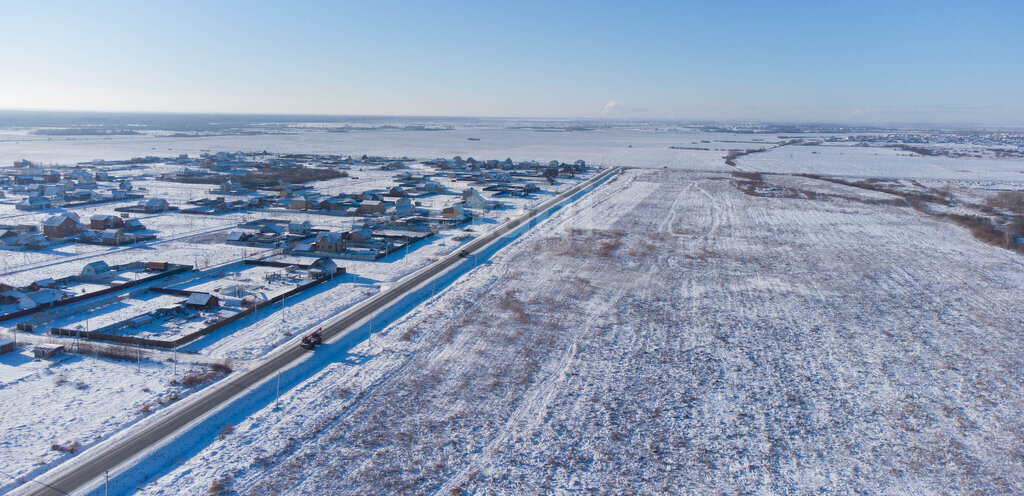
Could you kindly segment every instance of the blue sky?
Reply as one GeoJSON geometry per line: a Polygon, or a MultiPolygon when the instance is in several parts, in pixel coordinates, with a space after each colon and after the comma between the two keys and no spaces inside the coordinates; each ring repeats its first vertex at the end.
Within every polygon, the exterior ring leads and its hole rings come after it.
{"type": "Polygon", "coordinates": [[[831,1],[639,2],[410,2],[401,1],[260,3],[221,1],[171,2],[65,2],[0,0],[0,108],[137,111],[557,117],[600,117],[849,122],[959,122],[1024,125],[1024,2],[835,2],[831,1]]]}

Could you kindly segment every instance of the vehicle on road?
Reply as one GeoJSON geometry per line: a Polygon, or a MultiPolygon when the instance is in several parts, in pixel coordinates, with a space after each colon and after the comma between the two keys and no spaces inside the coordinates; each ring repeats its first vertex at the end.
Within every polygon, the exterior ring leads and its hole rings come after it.
{"type": "Polygon", "coordinates": [[[301,342],[301,346],[309,350],[313,350],[323,342],[322,333],[322,328],[318,328],[317,330],[304,337],[301,342]]]}

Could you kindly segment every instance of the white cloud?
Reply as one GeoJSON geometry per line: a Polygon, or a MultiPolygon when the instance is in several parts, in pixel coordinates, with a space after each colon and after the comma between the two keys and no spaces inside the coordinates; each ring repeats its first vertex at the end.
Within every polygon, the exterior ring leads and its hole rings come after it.
{"type": "Polygon", "coordinates": [[[613,100],[609,100],[605,105],[602,114],[605,115],[615,112],[625,110],[627,106],[624,103],[613,100]]]}

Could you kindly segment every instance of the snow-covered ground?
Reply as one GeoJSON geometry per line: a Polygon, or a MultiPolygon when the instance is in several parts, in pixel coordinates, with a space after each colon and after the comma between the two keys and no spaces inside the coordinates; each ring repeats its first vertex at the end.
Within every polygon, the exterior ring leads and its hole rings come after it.
{"type": "Polygon", "coordinates": [[[141,491],[148,494],[201,494],[217,482],[242,494],[303,493],[634,493],[657,494],[762,493],[1009,494],[1024,492],[1022,444],[1024,391],[1019,379],[1024,368],[1020,290],[1024,285],[1024,265],[1017,254],[978,242],[965,229],[907,208],[874,203],[875,193],[802,178],[780,185],[851,197],[823,196],[816,200],[750,196],[739,192],[728,174],[629,170],[547,220],[431,300],[282,396],[282,409],[264,408],[215,440],[204,440],[197,454],[141,491]]]}
{"type": "Polygon", "coordinates": [[[474,127],[443,131],[378,130],[343,133],[300,131],[294,133],[244,136],[168,137],[138,136],[92,137],[49,137],[29,136],[0,129],[0,165],[9,166],[13,161],[24,158],[44,164],[72,164],[97,158],[114,160],[147,155],[174,156],[184,153],[196,157],[203,151],[269,151],[279,153],[327,153],[359,156],[363,154],[393,157],[403,156],[426,158],[461,156],[480,159],[549,160],[573,161],[584,158],[588,163],[645,167],[724,170],[722,159],[728,149],[740,147],[758,147],[759,140],[774,142],[776,135],[747,136],[724,133],[701,133],[690,130],[644,129],[601,129],[590,131],[559,132],[501,128],[474,127]],[[669,149],[672,145],[706,150],[669,149]],[[750,143],[738,145],[732,142],[739,139],[750,143]],[[481,141],[469,141],[470,136],[481,141]]]}
{"type": "Polygon", "coordinates": [[[839,176],[895,178],[1008,181],[1024,184],[1024,160],[987,158],[954,158],[943,156],[923,156],[892,148],[845,146],[796,146],[790,145],[740,157],[736,162],[741,170],[782,173],[808,173],[839,176]]]}
{"type": "MultiPolygon", "coordinates": [[[[53,359],[33,359],[30,346],[23,346],[13,352],[0,355],[0,473],[0,493],[4,493],[129,425],[195,391],[195,387],[175,383],[194,373],[197,378],[207,371],[185,363],[178,364],[142,359],[141,364],[129,359],[115,360],[88,355],[59,355],[53,359]]],[[[211,374],[211,380],[221,374],[211,374]]]]}

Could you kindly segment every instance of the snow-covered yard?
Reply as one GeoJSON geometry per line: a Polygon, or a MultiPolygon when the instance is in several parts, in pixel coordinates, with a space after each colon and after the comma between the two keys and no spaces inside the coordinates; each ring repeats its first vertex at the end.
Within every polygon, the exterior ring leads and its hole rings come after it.
{"type": "Polygon", "coordinates": [[[119,360],[88,355],[61,354],[51,359],[33,359],[31,345],[18,348],[15,352],[0,354],[0,434],[0,493],[6,492],[157,410],[175,402],[222,375],[205,367],[154,361],[143,356],[140,364],[131,359],[131,352],[127,351],[124,359],[119,360]]]}
{"type": "Polygon", "coordinates": [[[644,493],[651,494],[766,493],[1008,494],[1024,492],[1024,389],[1018,379],[1024,371],[1020,291],[1024,277],[1019,255],[978,242],[965,229],[904,207],[872,203],[876,194],[805,178],[785,180],[783,185],[864,199],[823,196],[816,200],[743,195],[728,174],[630,170],[559,212],[431,300],[283,396],[281,409],[263,408],[142,491],[151,494],[205,493],[215,481],[243,494],[412,493],[644,493]]]}

